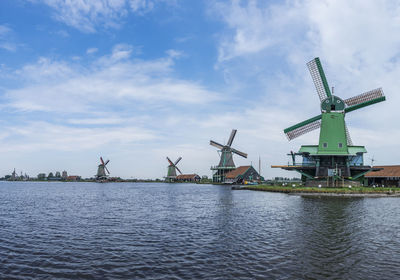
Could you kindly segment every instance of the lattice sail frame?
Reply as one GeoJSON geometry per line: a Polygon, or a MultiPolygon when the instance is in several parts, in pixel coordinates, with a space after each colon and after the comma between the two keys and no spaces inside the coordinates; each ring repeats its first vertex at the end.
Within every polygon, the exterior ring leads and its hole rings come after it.
{"type": "Polygon", "coordinates": [[[310,123],[295,129],[290,131],[286,133],[288,140],[291,140],[307,133],[317,129],[321,127],[321,120],[317,120],[315,121],[310,123]]]}
{"type": "Polygon", "coordinates": [[[329,91],[329,87],[326,80],[324,73],[322,69],[322,66],[319,66],[320,63],[318,58],[316,58],[307,63],[307,66],[309,70],[311,75],[319,97],[321,102],[327,98],[329,95],[330,97],[330,92],[326,92],[329,91]]]}
{"type": "Polygon", "coordinates": [[[351,106],[360,104],[377,98],[382,97],[384,96],[382,88],[378,88],[353,97],[345,100],[344,101],[347,106],[351,106]]]}
{"type": "Polygon", "coordinates": [[[346,136],[347,142],[347,146],[353,146],[353,143],[349,133],[349,132],[346,122],[345,125],[346,136]]]}

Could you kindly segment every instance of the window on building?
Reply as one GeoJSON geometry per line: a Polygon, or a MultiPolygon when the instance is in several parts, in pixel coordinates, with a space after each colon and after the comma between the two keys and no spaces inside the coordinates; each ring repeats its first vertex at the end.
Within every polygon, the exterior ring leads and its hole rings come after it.
{"type": "Polygon", "coordinates": [[[342,143],[338,143],[338,147],[341,148],[343,147],[343,144],[342,143]]]}
{"type": "Polygon", "coordinates": [[[323,143],[323,148],[327,148],[328,147],[328,143],[323,143]]]}

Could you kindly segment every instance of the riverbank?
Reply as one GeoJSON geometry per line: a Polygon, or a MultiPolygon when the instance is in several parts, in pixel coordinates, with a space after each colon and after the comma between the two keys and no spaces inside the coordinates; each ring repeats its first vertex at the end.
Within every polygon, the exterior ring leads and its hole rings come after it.
{"type": "Polygon", "coordinates": [[[400,197],[400,189],[390,188],[357,187],[349,188],[326,188],[304,187],[289,187],[277,186],[259,185],[254,186],[246,186],[240,189],[245,190],[259,191],[274,192],[279,192],[293,195],[310,196],[318,196],[341,197],[400,197]]]}

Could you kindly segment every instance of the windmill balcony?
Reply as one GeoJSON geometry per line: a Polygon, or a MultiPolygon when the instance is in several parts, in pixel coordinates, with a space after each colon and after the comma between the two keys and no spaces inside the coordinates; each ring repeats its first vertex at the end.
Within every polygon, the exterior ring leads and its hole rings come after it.
{"type": "Polygon", "coordinates": [[[211,170],[224,170],[231,169],[233,170],[237,168],[235,167],[219,166],[213,166],[212,165],[211,170]]]}

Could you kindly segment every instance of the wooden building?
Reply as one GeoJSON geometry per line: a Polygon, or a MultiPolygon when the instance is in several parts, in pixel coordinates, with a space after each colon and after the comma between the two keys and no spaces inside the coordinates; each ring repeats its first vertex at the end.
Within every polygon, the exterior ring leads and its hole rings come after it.
{"type": "Polygon", "coordinates": [[[386,166],[374,166],[374,168],[381,168],[381,170],[377,171],[373,171],[366,174],[365,177],[368,181],[368,185],[372,186],[373,185],[377,186],[394,187],[400,187],[400,165],[388,165],[386,166]]]}
{"type": "Polygon", "coordinates": [[[198,182],[202,179],[201,178],[199,175],[195,174],[183,174],[176,176],[176,177],[174,181],[177,182],[198,182]]]}
{"type": "Polygon", "coordinates": [[[224,183],[229,184],[244,184],[245,180],[250,182],[263,180],[263,179],[254,168],[253,166],[240,166],[234,170],[229,172],[226,174],[224,183]]]}

